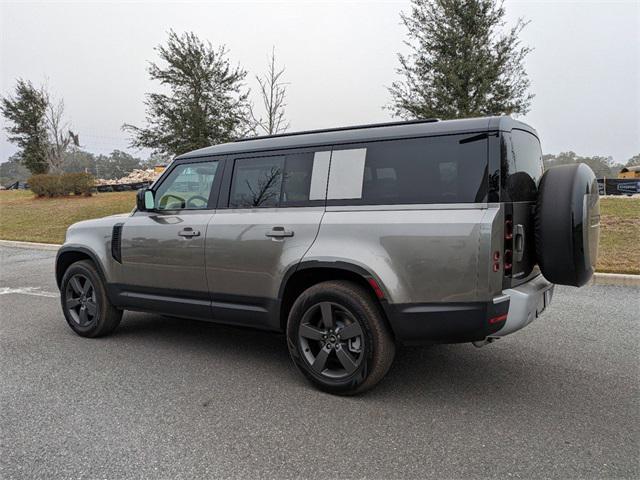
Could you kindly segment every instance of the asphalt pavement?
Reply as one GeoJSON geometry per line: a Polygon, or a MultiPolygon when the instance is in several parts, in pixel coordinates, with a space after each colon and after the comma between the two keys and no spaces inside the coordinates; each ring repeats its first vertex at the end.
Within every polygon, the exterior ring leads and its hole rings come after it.
{"type": "Polygon", "coordinates": [[[54,252],[0,247],[0,478],[321,478],[640,478],[640,288],[596,285],[579,289],[560,286],[548,311],[526,329],[480,349],[468,344],[400,349],[389,375],[370,393],[354,398],[335,397],[313,389],[291,365],[283,335],[127,312],[120,327],[111,337],[87,340],[74,334],[63,320],[53,274],[54,252]]]}

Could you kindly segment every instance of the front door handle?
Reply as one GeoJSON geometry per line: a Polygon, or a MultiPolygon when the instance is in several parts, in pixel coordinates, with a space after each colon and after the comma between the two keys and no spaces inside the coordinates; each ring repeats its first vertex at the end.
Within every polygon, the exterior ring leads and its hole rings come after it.
{"type": "Polygon", "coordinates": [[[274,238],[294,237],[294,232],[292,231],[285,230],[285,228],[281,226],[274,226],[271,231],[270,231],[265,234],[267,237],[274,238]]]}
{"type": "Polygon", "coordinates": [[[186,238],[190,238],[200,236],[200,231],[194,230],[190,227],[186,227],[178,233],[178,235],[186,238]]]}

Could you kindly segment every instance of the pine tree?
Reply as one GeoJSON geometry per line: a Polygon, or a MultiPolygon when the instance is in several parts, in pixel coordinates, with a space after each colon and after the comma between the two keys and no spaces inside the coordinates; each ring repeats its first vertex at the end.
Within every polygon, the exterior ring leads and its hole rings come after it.
{"type": "Polygon", "coordinates": [[[205,43],[193,33],[177,34],[170,30],[167,44],[156,48],[160,58],[166,65],[151,63],[149,69],[150,78],[159,82],[169,93],[148,93],[145,102],[147,109],[146,120],[147,126],[142,128],[127,124],[122,127],[132,133],[131,147],[151,148],[155,153],[175,155],[214,144],[230,141],[248,132],[250,128],[248,94],[242,85],[247,73],[239,67],[232,68],[227,57],[228,53],[224,45],[215,50],[209,42],[205,43]]]}
{"type": "Polygon", "coordinates": [[[393,101],[388,108],[398,117],[406,119],[435,117],[444,119],[503,114],[523,114],[528,111],[533,95],[528,92],[530,84],[523,62],[531,48],[521,45],[518,36],[527,23],[520,19],[513,27],[505,30],[504,9],[502,2],[494,0],[413,0],[410,15],[402,13],[401,18],[408,32],[408,39],[405,43],[411,49],[408,55],[398,54],[400,65],[397,71],[402,78],[389,88],[393,101]]]}
{"type": "Polygon", "coordinates": [[[8,134],[8,140],[19,147],[18,155],[22,163],[33,174],[46,173],[50,167],[47,161],[48,143],[47,120],[48,96],[44,90],[34,87],[30,81],[18,79],[16,85],[14,95],[3,97],[0,102],[0,111],[7,122],[5,129],[8,134]]]}

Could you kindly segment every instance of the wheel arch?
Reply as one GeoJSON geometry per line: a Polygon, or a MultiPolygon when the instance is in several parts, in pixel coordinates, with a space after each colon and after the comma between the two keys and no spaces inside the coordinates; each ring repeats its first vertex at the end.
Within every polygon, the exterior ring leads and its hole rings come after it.
{"type": "Polygon", "coordinates": [[[72,264],[82,260],[90,260],[95,265],[102,280],[106,285],[104,270],[102,265],[97,255],[91,250],[86,247],[78,246],[67,246],[60,249],[56,256],[55,270],[56,282],[59,289],[61,287],[62,279],[66,271],[72,264]]]}
{"type": "Polygon", "coordinates": [[[348,280],[360,285],[371,294],[373,299],[379,304],[384,318],[386,319],[386,311],[387,297],[386,290],[376,275],[361,266],[347,262],[339,261],[304,261],[289,270],[285,275],[278,294],[279,306],[279,318],[280,328],[285,331],[289,312],[296,298],[305,290],[318,283],[331,280],[348,280]]]}

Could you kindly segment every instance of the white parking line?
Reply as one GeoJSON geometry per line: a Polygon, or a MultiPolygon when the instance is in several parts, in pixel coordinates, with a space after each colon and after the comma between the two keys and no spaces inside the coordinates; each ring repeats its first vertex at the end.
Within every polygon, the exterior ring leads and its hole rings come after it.
{"type": "Polygon", "coordinates": [[[22,287],[18,288],[4,287],[0,287],[0,295],[13,294],[20,294],[52,298],[58,298],[60,293],[41,291],[39,287],[22,287]]]}

